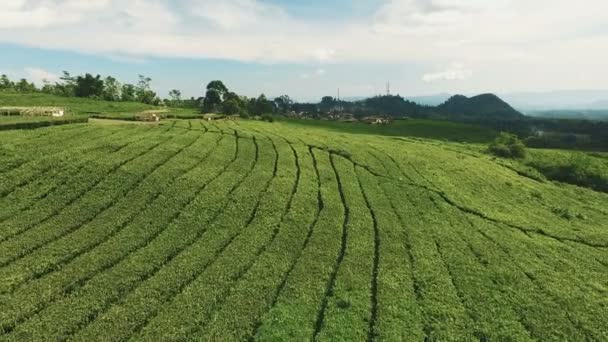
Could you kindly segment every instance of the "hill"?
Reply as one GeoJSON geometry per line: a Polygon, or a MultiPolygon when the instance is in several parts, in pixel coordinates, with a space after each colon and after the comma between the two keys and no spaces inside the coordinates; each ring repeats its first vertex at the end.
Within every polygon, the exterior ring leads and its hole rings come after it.
{"type": "Polygon", "coordinates": [[[80,124],[0,133],[0,340],[178,340],[183,339],[220,340],[517,340],[604,340],[608,337],[605,276],[608,265],[608,195],[583,188],[533,179],[502,162],[475,151],[474,146],[425,139],[352,133],[285,122],[229,121],[225,122],[169,121],[159,124],[80,124]]]}
{"type": "Polygon", "coordinates": [[[453,96],[445,102],[436,108],[450,118],[458,118],[472,120],[513,120],[522,119],[524,116],[494,94],[483,94],[468,98],[462,95],[457,95],[453,96]]]}

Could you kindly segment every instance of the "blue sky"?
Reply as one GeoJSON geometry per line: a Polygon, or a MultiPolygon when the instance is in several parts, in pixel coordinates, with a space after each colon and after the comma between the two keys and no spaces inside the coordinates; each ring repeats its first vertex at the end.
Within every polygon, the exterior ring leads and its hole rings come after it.
{"type": "Polygon", "coordinates": [[[312,100],[341,91],[343,96],[365,96],[385,92],[386,81],[390,81],[392,92],[408,96],[445,92],[471,94],[485,92],[540,91],[567,89],[604,89],[608,75],[608,30],[605,21],[608,5],[604,0],[586,0],[583,6],[568,0],[363,0],[291,0],[130,0],[4,0],[0,5],[0,72],[15,78],[26,77],[40,83],[42,79],[55,80],[63,69],[77,74],[89,72],[115,76],[125,82],[134,82],[140,73],[153,78],[153,87],[164,97],[170,89],[178,88],[187,96],[199,96],[203,84],[213,79],[222,79],[232,89],[244,95],[254,96],[260,93],[275,96],[286,93],[299,100],[312,100]]]}

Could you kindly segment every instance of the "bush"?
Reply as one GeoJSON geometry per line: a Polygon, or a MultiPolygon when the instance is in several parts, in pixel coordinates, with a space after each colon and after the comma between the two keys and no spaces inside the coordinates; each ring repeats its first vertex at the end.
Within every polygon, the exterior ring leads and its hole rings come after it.
{"type": "Polygon", "coordinates": [[[524,158],[526,154],[525,146],[521,140],[517,136],[508,133],[502,132],[489,146],[489,152],[497,156],[505,158],[524,158]]]}
{"type": "Polygon", "coordinates": [[[548,157],[537,156],[526,161],[526,164],[536,169],[549,179],[590,188],[597,191],[608,192],[608,173],[603,165],[603,161],[594,159],[594,157],[588,156],[583,153],[572,153],[569,157],[557,157],[552,158],[548,157]]]}
{"type": "Polygon", "coordinates": [[[262,115],[261,119],[264,121],[270,122],[274,122],[274,117],[272,115],[268,114],[263,114],[265,115],[262,115]]]}

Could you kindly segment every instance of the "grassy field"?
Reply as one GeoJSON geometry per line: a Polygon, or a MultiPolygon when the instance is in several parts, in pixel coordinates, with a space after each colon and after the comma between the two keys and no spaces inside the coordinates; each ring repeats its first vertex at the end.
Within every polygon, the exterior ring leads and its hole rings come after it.
{"type": "MultiPolygon", "coordinates": [[[[63,97],[40,93],[27,94],[4,92],[0,92],[0,107],[6,106],[61,107],[65,108],[68,114],[75,115],[87,114],[90,115],[100,115],[107,116],[111,118],[129,118],[142,111],[164,109],[163,108],[136,102],[114,102],[84,98],[70,97],[63,97]]],[[[198,114],[194,109],[170,108],[168,113],[177,116],[190,116],[198,114]]]]}
{"type": "Polygon", "coordinates": [[[154,125],[88,123],[0,133],[0,340],[220,340],[475,341],[608,341],[608,195],[582,187],[531,179],[464,144],[407,137],[386,136],[358,128],[316,127],[310,123],[241,121],[210,122],[178,120],[154,125]]]}
{"type": "Polygon", "coordinates": [[[390,136],[407,136],[448,141],[468,143],[487,143],[495,139],[499,132],[479,126],[461,123],[437,120],[413,119],[407,120],[396,120],[387,125],[372,125],[364,123],[346,123],[335,121],[309,120],[287,120],[292,123],[304,127],[313,127],[329,129],[339,132],[343,132],[357,134],[370,134],[390,136]]]}

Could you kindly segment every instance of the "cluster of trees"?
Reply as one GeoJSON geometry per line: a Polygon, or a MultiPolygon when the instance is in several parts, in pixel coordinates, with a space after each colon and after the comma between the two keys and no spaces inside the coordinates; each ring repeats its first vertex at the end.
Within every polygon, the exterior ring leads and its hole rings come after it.
{"type": "Polygon", "coordinates": [[[37,89],[34,83],[29,83],[26,79],[22,79],[17,82],[14,82],[9,79],[8,76],[4,74],[0,76],[0,91],[6,91],[10,90],[25,93],[29,93],[37,91],[37,89]]]}
{"type": "Polygon", "coordinates": [[[0,91],[14,91],[24,93],[30,93],[39,92],[67,97],[81,97],[86,98],[101,99],[109,101],[135,101],[154,105],[158,105],[163,102],[150,87],[151,79],[140,74],[137,84],[121,84],[116,78],[109,76],[104,78],[100,75],[93,76],[92,74],[87,73],[83,75],[73,76],[65,70],[59,81],[52,83],[47,80],[43,80],[43,86],[40,88],[24,79],[17,82],[13,82],[5,75],[0,76],[0,91]]]}
{"type": "Polygon", "coordinates": [[[272,101],[262,94],[256,98],[249,98],[245,96],[241,96],[229,90],[221,80],[214,80],[207,85],[205,95],[202,99],[201,106],[202,112],[209,113],[213,113],[217,112],[229,115],[239,115],[243,117],[247,117],[251,115],[258,116],[275,113],[281,114],[290,110],[293,103],[289,96],[285,95],[276,98],[272,101]]]}

